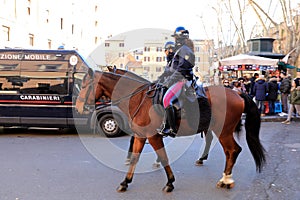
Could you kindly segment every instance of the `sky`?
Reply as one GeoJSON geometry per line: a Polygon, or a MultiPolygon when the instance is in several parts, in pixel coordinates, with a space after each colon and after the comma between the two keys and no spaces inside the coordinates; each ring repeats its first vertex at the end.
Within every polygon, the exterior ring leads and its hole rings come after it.
{"type": "Polygon", "coordinates": [[[202,30],[203,28],[201,16],[203,12],[208,12],[206,1],[200,0],[197,1],[193,0],[188,0],[180,1],[176,0],[172,1],[168,0],[153,0],[149,1],[137,0],[107,0],[102,2],[100,7],[101,11],[103,34],[104,39],[108,35],[112,34],[113,36],[123,32],[129,31],[142,28],[156,28],[172,30],[179,26],[184,26],[185,28],[190,30],[190,35],[197,37],[204,37],[202,30]]]}
{"type": "MultiPolygon", "coordinates": [[[[195,39],[216,39],[218,34],[216,9],[218,8],[218,4],[221,0],[157,0],[146,1],[142,0],[104,0],[99,3],[101,18],[100,22],[101,26],[101,37],[104,41],[110,35],[115,36],[121,33],[137,29],[148,28],[155,28],[173,30],[179,26],[183,26],[190,31],[190,38],[195,39]]],[[[257,20],[253,13],[253,10],[249,8],[247,14],[244,15],[245,25],[249,35],[254,25],[257,20]]],[[[271,4],[271,8],[269,11],[274,18],[280,18],[273,9],[279,9],[278,0],[271,0],[267,1],[255,1],[257,2],[267,9],[271,4]]],[[[230,40],[230,33],[233,34],[234,25],[230,21],[230,17],[225,15],[221,20],[225,27],[223,30],[229,37],[222,40],[230,40]]],[[[293,5],[300,2],[300,0],[292,0],[293,5]]],[[[237,10],[233,10],[233,14],[238,17],[238,13],[237,10]]],[[[243,2],[243,0],[238,1],[243,2]]]]}

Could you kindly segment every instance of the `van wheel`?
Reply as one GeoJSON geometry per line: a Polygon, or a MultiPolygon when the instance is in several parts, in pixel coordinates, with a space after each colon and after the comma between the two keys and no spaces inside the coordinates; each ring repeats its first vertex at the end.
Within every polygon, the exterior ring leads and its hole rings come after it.
{"type": "Polygon", "coordinates": [[[115,137],[120,136],[120,135],[122,131],[119,125],[121,123],[119,123],[120,121],[116,115],[114,118],[112,114],[107,114],[103,116],[102,115],[98,121],[96,129],[96,132],[102,134],[104,133],[105,136],[110,137],[115,137]]]}

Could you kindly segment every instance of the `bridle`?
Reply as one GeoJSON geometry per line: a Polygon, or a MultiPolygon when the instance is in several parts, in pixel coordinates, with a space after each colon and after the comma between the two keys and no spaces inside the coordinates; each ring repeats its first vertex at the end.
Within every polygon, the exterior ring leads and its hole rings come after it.
{"type": "Polygon", "coordinates": [[[93,79],[90,79],[88,83],[83,87],[80,89],[84,89],[88,87],[85,97],[83,98],[79,96],[78,95],[77,100],[84,103],[84,105],[85,105],[89,95],[90,95],[91,91],[93,91],[94,87],[93,86],[93,79]]]}

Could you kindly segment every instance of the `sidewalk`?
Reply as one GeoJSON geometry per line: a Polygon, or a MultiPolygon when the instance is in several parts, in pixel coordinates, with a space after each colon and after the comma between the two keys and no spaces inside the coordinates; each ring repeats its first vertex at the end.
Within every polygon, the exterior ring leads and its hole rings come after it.
{"type": "MultiPolygon", "coordinates": [[[[261,121],[264,122],[281,122],[286,120],[287,118],[287,116],[282,116],[284,117],[277,115],[269,116],[265,115],[267,116],[261,117],[261,121]]],[[[291,119],[292,123],[294,121],[300,122],[300,118],[298,117],[292,117],[292,121],[291,119]]]]}
{"type": "MultiPolygon", "coordinates": [[[[261,117],[261,122],[281,122],[286,120],[287,118],[287,116],[280,116],[277,114],[278,115],[269,116],[267,115],[263,117],[261,117]]],[[[292,120],[290,121],[294,122],[297,121],[295,122],[300,122],[300,117],[292,117],[292,120]]],[[[245,118],[244,114],[242,117],[243,121],[245,118]]]]}

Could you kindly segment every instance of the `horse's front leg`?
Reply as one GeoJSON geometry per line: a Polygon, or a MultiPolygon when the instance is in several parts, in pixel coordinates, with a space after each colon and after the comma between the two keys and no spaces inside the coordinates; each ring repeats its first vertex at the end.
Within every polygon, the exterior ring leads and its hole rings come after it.
{"type": "Polygon", "coordinates": [[[142,151],[145,144],[146,138],[135,137],[134,140],[133,146],[133,150],[131,155],[130,164],[127,174],[123,182],[121,182],[119,187],[117,189],[118,192],[124,192],[127,190],[128,186],[128,184],[132,182],[133,177],[135,168],[140,156],[140,154],[142,151]]]}
{"type": "Polygon", "coordinates": [[[156,152],[158,156],[159,160],[163,166],[165,170],[167,177],[168,180],[166,185],[163,189],[164,192],[172,192],[174,188],[173,182],[175,181],[175,178],[173,173],[169,164],[169,162],[164,146],[163,140],[161,135],[157,134],[149,138],[148,139],[148,140],[151,145],[156,152]]]}

